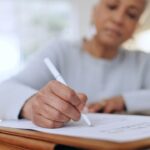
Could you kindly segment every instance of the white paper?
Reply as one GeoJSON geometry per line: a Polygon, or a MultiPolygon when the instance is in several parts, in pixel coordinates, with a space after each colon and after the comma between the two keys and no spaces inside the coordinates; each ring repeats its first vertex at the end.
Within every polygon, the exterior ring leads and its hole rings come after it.
{"type": "Polygon", "coordinates": [[[0,126],[3,127],[7,127],[23,129],[30,129],[44,132],[49,133],[55,134],[72,136],[79,137],[94,139],[105,140],[120,142],[124,142],[138,140],[146,138],[150,138],[150,117],[140,116],[119,115],[103,114],[88,114],[88,116],[93,125],[92,127],[87,126],[83,120],[81,120],[77,122],[71,122],[69,123],[64,127],[56,129],[47,129],[39,127],[35,125],[30,121],[24,120],[14,120],[4,121],[0,122],[0,126]]]}

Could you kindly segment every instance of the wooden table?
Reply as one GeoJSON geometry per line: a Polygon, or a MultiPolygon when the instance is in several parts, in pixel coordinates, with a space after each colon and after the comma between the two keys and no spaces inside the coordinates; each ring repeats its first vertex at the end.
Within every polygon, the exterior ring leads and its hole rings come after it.
{"type": "Polygon", "coordinates": [[[26,150],[72,150],[76,148],[76,149],[89,150],[126,150],[143,149],[150,148],[150,138],[132,142],[127,142],[121,143],[106,141],[101,140],[97,140],[82,138],[73,137],[58,135],[50,134],[34,131],[27,130],[23,130],[7,128],[0,128],[0,150],[26,150]],[[75,148],[67,148],[60,145],[64,145],[73,147],[75,148]]]}

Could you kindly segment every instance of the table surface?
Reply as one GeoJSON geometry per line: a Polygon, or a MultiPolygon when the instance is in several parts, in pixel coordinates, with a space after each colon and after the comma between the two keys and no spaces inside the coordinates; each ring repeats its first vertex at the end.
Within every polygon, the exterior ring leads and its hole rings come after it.
{"type": "Polygon", "coordinates": [[[7,128],[0,128],[0,141],[1,143],[5,143],[16,146],[21,147],[25,149],[32,150],[54,150],[56,146],[56,145],[60,144],[61,145],[65,145],[82,149],[96,150],[107,149],[122,150],[126,150],[141,149],[150,148],[150,138],[137,141],[123,143],[109,142],[111,141],[96,140],[88,139],[73,137],[58,135],[49,134],[35,131],[27,130],[23,130],[7,128]]]}

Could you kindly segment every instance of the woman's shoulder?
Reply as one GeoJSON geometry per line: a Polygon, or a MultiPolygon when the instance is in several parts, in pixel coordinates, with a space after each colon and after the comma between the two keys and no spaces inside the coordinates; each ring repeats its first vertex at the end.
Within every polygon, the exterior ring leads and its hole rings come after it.
{"type": "Polygon", "coordinates": [[[43,57],[42,58],[47,56],[56,57],[65,57],[73,55],[73,51],[77,51],[75,52],[79,51],[81,44],[81,42],[76,40],[77,41],[71,41],[58,38],[57,39],[55,38],[56,39],[51,39],[48,43],[42,44],[45,46],[41,46],[34,54],[33,57],[41,57],[39,58],[43,57]]]}
{"type": "Polygon", "coordinates": [[[52,40],[51,40],[47,47],[48,47],[49,51],[53,50],[52,49],[52,48],[56,50],[54,50],[55,52],[58,51],[60,53],[67,53],[67,54],[75,50],[76,51],[80,49],[81,45],[81,41],[79,40],[73,40],[75,41],[71,40],[58,39],[54,39],[52,40]]]}
{"type": "Polygon", "coordinates": [[[144,60],[142,61],[149,59],[150,61],[150,53],[139,50],[130,50],[123,48],[121,50],[122,56],[123,54],[126,59],[130,59],[138,61],[142,60],[140,61],[144,60]]]}

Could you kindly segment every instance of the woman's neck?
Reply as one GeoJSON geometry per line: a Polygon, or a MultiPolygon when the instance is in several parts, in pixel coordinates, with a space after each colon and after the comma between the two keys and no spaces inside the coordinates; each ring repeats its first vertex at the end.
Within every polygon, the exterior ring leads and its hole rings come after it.
{"type": "Polygon", "coordinates": [[[116,57],[118,52],[118,50],[117,50],[118,48],[113,48],[113,47],[102,44],[98,41],[96,40],[98,39],[94,38],[90,40],[89,41],[85,39],[83,43],[83,48],[90,53],[93,57],[98,58],[108,59],[110,60],[116,57]]]}

